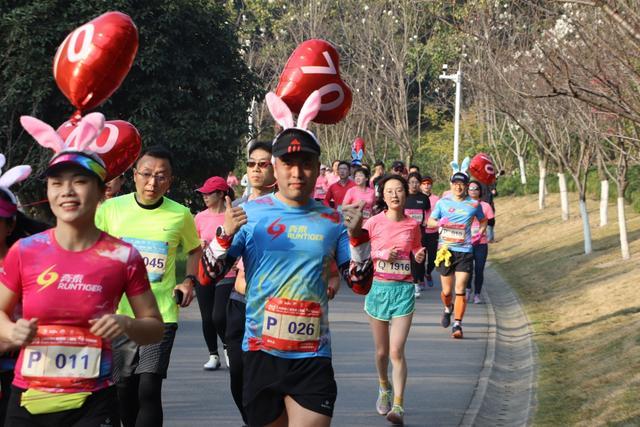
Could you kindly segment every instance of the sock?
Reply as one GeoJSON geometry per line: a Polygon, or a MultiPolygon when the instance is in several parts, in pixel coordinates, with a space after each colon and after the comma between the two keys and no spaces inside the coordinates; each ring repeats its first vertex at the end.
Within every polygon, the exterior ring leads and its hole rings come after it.
{"type": "Polygon", "coordinates": [[[454,321],[462,321],[466,308],[467,304],[467,300],[466,299],[465,294],[456,294],[455,305],[454,309],[455,313],[454,321]]]}
{"type": "Polygon", "coordinates": [[[379,386],[380,390],[381,390],[385,391],[390,389],[391,388],[389,384],[388,380],[379,380],[379,386]]]}
{"type": "Polygon", "coordinates": [[[445,306],[445,311],[448,312],[449,312],[451,306],[452,298],[452,294],[446,295],[442,292],[441,293],[441,299],[443,303],[445,306]]]}
{"type": "Polygon", "coordinates": [[[403,405],[403,396],[394,396],[393,403],[394,406],[398,406],[402,407],[403,405]]]}

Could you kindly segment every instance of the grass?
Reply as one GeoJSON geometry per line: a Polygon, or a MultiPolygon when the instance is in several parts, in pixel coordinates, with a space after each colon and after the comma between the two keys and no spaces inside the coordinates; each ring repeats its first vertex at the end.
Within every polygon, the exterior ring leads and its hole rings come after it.
{"type": "Polygon", "coordinates": [[[632,260],[621,261],[615,205],[609,206],[609,226],[598,227],[598,201],[588,200],[593,243],[593,254],[583,255],[582,224],[577,207],[577,196],[572,194],[570,219],[566,223],[561,220],[558,194],[550,194],[546,210],[540,211],[537,206],[537,196],[496,198],[496,236],[498,242],[490,246],[490,261],[517,292],[532,323],[538,353],[537,404],[534,420],[536,426],[640,426],[640,286],[640,215],[627,208],[627,224],[632,260]]]}

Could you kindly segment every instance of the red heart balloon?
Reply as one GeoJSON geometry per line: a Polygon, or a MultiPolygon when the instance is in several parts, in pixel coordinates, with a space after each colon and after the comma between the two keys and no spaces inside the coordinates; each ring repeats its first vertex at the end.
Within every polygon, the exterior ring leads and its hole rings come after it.
{"type": "MultiPolygon", "coordinates": [[[[120,120],[106,121],[103,130],[89,148],[100,156],[106,164],[107,170],[107,176],[106,180],[108,181],[122,174],[132,166],[140,154],[142,148],[140,135],[137,129],[128,122],[120,120]]],[[[64,139],[68,146],[73,147],[75,136],[74,132],[78,127],[73,123],[68,120],[57,129],[58,134],[64,139]]]]}
{"type": "Polygon", "coordinates": [[[58,49],[54,59],[53,69],[54,77],[59,88],[63,93],[78,110],[85,111],[96,107],[109,98],[120,85],[130,70],[138,48],[138,34],[136,26],[128,15],[118,12],[107,12],[75,30],[67,36],[58,49]]]}
{"type": "Polygon", "coordinates": [[[318,123],[329,124],[337,123],[347,115],[352,103],[352,91],[342,79],[339,72],[339,56],[335,47],[326,41],[318,39],[311,39],[302,43],[297,47],[289,58],[281,75],[275,92],[288,106],[292,112],[299,113],[305,101],[314,90],[318,90],[322,96],[322,105],[318,114],[313,121],[318,123]]]}
{"type": "Polygon", "coordinates": [[[479,181],[484,184],[489,185],[495,183],[496,179],[495,171],[493,163],[491,159],[487,154],[483,153],[478,153],[471,160],[469,169],[472,175],[479,181]]]}

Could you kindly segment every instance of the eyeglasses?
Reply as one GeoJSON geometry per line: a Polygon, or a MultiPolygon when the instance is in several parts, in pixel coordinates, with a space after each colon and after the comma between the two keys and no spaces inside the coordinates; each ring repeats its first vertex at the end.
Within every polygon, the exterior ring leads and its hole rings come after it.
{"type": "Polygon", "coordinates": [[[468,190],[471,191],[479,191],[479,188],[477,187],[469,187],[468,190]]]}
{"type": "Polygon", "coordinates": [[[246,164],[248,168],[253,168],[257,165],[260,169],[265,169],[270,166],[271,166],[271,163],[267,161],[263,161],[255,162],[257,161],[248,160],[246,164]]]}
{"type": "Polygon", "coordinates": [[[167,181],[168,179],[169,178],[164,175],[160,174],[154,174],[147,172],[140,172],[136,170],[134,170],[136,174],[137,174],[141,177],[146,181],[150,181],[153,177],[157,183],[161,184],[167,181]]]}
{"type": "Polygon", "coordinates": [[[404,194],[404,189],[402,188],[398,188],[400,189],[385,189],[384,192],[385,195],[395,195],[404,194]]]}

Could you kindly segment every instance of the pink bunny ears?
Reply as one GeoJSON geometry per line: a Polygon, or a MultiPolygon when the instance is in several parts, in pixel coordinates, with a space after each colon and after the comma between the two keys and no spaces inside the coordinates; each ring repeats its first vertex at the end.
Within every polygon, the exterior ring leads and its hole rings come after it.
{"type": "Polygon", "coordinates": [[[320,110],[321,106],[321,94],[316,90],[308,97],[302,107],[298,116],[297,126],[294,125],[293,115],[286,103],[273,92],[269,92],[266,96],[266,102],[269,110],[274,120],[282,126],[284,130],[295,127],[299,129],[306,130],[309,122],[315,118],[320,110]]]}
{"type": "Polygon", "coordinates": [[[82,118],[78,124],[78,128],[65,141],[51,126],[36,118],[28,116],[21,116],[20,121],[24,129],[42,146],[46,148],[50,148],[56,154],[65,151],[79,151],[94,152],[96,148],[93,144],[104,127],[105,117],[100,113],[91,113],[82,118]]]}

